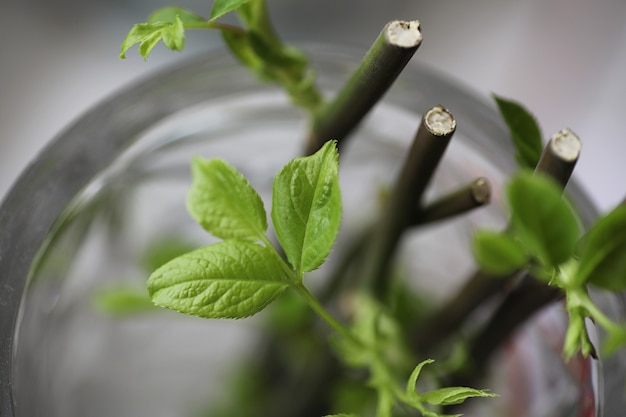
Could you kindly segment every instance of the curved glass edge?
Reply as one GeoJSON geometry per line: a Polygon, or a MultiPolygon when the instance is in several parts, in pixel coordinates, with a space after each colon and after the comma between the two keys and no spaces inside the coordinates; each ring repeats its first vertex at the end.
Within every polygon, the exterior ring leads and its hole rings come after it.
{"type": "MultiPolygon", "coordinates": [[[[32,265],[55,221],[78,192],[132,143],[138,134],[154,123],[185,107],[195,105],[207,99],[207,90],[198,87],[219,72],[225,86],[229,86],[228,79],[238,80],[239,88],[274,88],[270,85],[262,87],[224,51],[196,58],[157,72],[144,80],[118,92],[90,110],[54,139],[23,172],[7,194],[0,208],[0,332],[0,417],[13,417],[13,403],[11,391],[11,375],[14,338],[20,303],[32,265]]],[[[405,84],[418,83],[424,94],[439,98],[451,109],[464,109],[454,116],[469,129],[479,128],[491,148],[495,143],[494,155],[510,154],[512,149],[508,141],[492,142],[492,137],[507,137],[506,129],[497,116],[495,108],[474,92],[445,78],[427,66],[411,64],[401,76],[405,84]]],[[[328,46],[311,46],[306,48],[314,60],[313,65],[356,64],[358,55],[354,50],[334,48],[330,51],[328,46]]],[[[583,220],[588,222],[595,216],[596,210],[576,184],[568,186],[568,192],[580,210],[583,220]]],[[[507,161],[493,161],[506,171],[507,161]]],[[[426,109],[415,109],[416,113],[421,113],[426,109]]]]}

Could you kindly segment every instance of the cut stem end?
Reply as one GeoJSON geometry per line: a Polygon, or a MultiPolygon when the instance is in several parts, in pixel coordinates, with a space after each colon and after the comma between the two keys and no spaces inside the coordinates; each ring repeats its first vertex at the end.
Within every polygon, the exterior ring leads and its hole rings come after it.
{"type": "Polygon", "coordinates": [[[419,21],[415,20],[411,21],[401,21],[392,21],[387,25],[385,33],[386,38],[389,44],[402,48],[415,48],[421,44],[422,38],[421,30],[419,21]]]}
{"type": "Polygon", "coordinates": [[[446,136],[452,134],[456,128],[456,121],[450,112],[441,106],[435,106],[428,111],[424,117],[424,124],[430,133],[437,136],[446,136]]]}

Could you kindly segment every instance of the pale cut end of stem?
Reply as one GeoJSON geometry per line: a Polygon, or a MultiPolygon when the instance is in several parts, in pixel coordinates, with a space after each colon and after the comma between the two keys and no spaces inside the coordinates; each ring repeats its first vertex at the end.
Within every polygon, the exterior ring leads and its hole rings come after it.
{"type": "Polygon", "coordinates": [[[491,198],[491,187],[489,182],[485,177],[481,177],[472,182],[471,186],[472,196],[474,200],[477,204],[482,205],[489,203],[491,198]]]}
{"type": "Polygon", "coordinates": [[[407,21],[398,21],[391,21],[386,27],[385,35],[388,42],[393,45],[403,48],[414,48],[420,45],[422,41],[422,35],[419,20],[407,21]]]}
{"type": "Polygon", "coordinates": [[[571,176],[580,154],[582,146],[580,141],[577,135],[569,129],[563,129],[552,136],[548,144],[544,149],[535,171],[542,173],[551,177],[561,185],[565,187],[571,176]]]}
{"type": "Polygon", "coordinates": [[[436,136],[447,136],[453,134],[456,128],[456,121],[450,112],[441,106],[435,106],[428,111],[424,117],[424,124],[430,133],[436,136]]]}
{"type": "Polygon", "coordinates": [[[577,160],[580,154],[581,148],[581,143],[577,135],[569,129],[564,129],[552,136],[550,143],[551,151],[561,159],[567,162],[573,162],[577,160]]]}

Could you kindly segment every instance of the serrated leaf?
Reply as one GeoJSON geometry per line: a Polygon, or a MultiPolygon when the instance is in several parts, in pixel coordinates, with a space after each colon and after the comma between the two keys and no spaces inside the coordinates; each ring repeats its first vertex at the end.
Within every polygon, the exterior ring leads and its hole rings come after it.
{"type": "Polygon", "coordinates": [[[512,219],[515,232],[527,250],[531,252],[549,266],[555,266],[567,260],[573,255],[579,235],[579,223],[571,206],[562,196],[562,191],[554,181],[544,175],[522,172],[514,177],[507,188],[507,196],[512,215],[512,219]]]}
{"type": "Polygon", "coordinates": [[[267,229],[267,219],[262,200],[246,179],[232,166],[222,159],[207,160],[200,158],[194,158],[192,165],[192,172],[193,182],[187,198],[187,207],[192,217],[206,230],[213,235],[222,239],[238,239],[253,242],[263,240],[267,229]]]}
{"type": "Polygon", "coordinates": [[[586,236],[580,253],[581,257],[579,266],[575,281],[581,285],[587,283],[612,291],[621,291],[626,289],[626,206],[619,206],[606,215],[598,219],[586,236]]]}
{"type": "Polygon", "coordinates": [[[210,20],[213,21],[221,17],[226,14],[236,10],[245,4],[251,1],[260,1],[258,0],[216,0],[214,3],[211,11],[210,20]]]}
{"type": "Polygon", "coordinates": [[[510,274],[523,267],[527,261],[527,256],[522,245],[509,235],[488,231],[479,231],[474,235],[473,248],[474,254],[476,259],[483,270],[494,275],[503,276],[510,274]]]}
{"type": "Polygon", "coordinates": [[[268,251],[273,250],[257,244],[234,240],[230,240],[202,248],[172,260],[155,271],[148,280],[148,291],[155,304],[167,308],[186,314],[207,318],[242,318],[250,316],[262,310],[288,287],[280,264],[268,251]]]}
{"type": "Polygon", "coordinates": [[[539,161],[543,148],[541,131],[535,117],[520,104],[518,103],[493,94],[495,100],[499,110],[511,134],[516,150],[516,159],[520,167],[534,169],[539,161]]]}
{"type": "Polygon", "coordinates": [[[273,188],[272,218],[278,239],[288,259],[298,276],[305,272],[318,268],[328,255],[338,234],[341,217],[341,201],[338,177],[338,155],[335,141],[329,141],[316,153],[307,157],[297,158],[288,163],[275,177],[273,188]]]}
{"type": "Polygon", "coordinates": [[[152,49],[161,38],[161,29],[168,24],[164,23],[153,24],[143,23],[140,24],[137,24],[132,27],[123,41],[121,45],[121,51],[119,57],[125,59],[127,50],[136,44],[139,44],[139,53],[146,59],[152,49]]]}
{"type": "Polygon", "coordinates": [[[205,19],[185,9],[177,7],[166,7],[158,10],[151,14],[147,22],[134,25],[128,33],[121,46],[120,58],[124,59],[127,51],[134,45],[139,44],[138,51],[145,60],[159,40],[163,40],[164,44],[170,49],[179,51],[184,48],[185,39],[184,24],[194,25],[207,23],[205,19]]]}
{"type": "Polygon", "coordinates": [[[488,391],[464,387],[446,387],[421,394],[421,400],[432,405],[439,405],[444,406],[461,404],[467,399],[475,397],[497,397],[497,395],[488,391]]]}

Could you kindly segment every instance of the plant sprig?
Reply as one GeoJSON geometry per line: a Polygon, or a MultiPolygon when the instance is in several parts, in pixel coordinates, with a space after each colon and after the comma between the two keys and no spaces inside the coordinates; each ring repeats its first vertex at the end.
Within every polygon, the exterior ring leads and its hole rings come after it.
{"type": "Polygon", "coordinates": [[[567,359],[580,350],[585,355],[596,355],[585,321],[589,318],[608,333],[608,341],[603,347],[606,354],[613,352],[618,346],[626,344],[626,327],[611,320],[596,306],[588,292],[588,286],[594,286],[604,290],[615,291],[626,289],[626,264],[623,254],[626,249],[626,207],[621,206],[597,220],[586,235],[580,237],[580,223],[572,206],[563,198],[560,187],[551,179],[542,175],[523,172],[512,178],[507,188],[507,198],[513,226],[504,233],[478,232],[474,240],[474,252],[479,263],[486,271],[502,275],[521,269],[527,269],[530,275],[552,286],[556,286],[564,292],[570,319],[564,346],[564,354],[567,359]]]}
{"type": "Polygon", "coordinates": [[[178,257],[156,270],[148,279],[148,291],[156,304],[184,313],[207,318],[243,318],[259,312],[288,287],[301,291],[302,274],[317,268],[329,254],[339,229],[341,210],[341,202],[338,185],[337,152],[334,142],[329,142],[314,156],[294,159],[278,173],[274,181],[272,215],[275,222],[276,232],[289,263],[283,260],[266,235],[268,225],[262,200],[245,178],[233,167],[221,159],[206,160],[197,158],[192,163],[193,184],[188,196],[187,205],[192,216],[205,230],[224,241],[178,257]]]}
{"type": "Polygon", "coordinates": [[[335,331],[335,345],[340,356],[349,366],[368,369],[370,374],[369,384],[378,394],[378,417],[391,417],[392,410],[399,404],[415,408],[428,417],[442,416],[425,405],[440,406],[461,402],[470,397],[486,397],[495,395],[485,391],[459,387],[441,389],[418,395],[415,385],[419,370],[408,379],[411,387],[404,392],[398,386],[399,374],[411,360],[398,325],[382,306],[371,297],[363,296],[358,300],[353,325],[348,327],[341,323],[308,291],[303,282],[303,274],[318,268],[328,256],[338,234],[341,217],[341,200],[338,176],[338,154],[335,142],[329,141],[314,155],[294,159],[279,171],[274,180],[271,215],[279,242],[287,260],[282,258],[267,236],[268,225],[262,200],[246,179],[233,167],[221,159],[206,160],[197,158],[192,163],[193,183],[187,199],[189,213],[207,231],[223,241],[196,250],[173,259],[152,273],[147,284],[149,294],[155,304],[186,314],[207,318],[244,318],[258,313],[288,289],[292,289],[304,299],[314,312],[335,331]]]}
{"type": "Polygon", "coordinates": [[[128,50],[137,44],[140,55],[146,59],[160,40],[169,48],[180,52],[185,46],[185,31],[189,29],[215,29],[220,31],[225,42],[235,57],[262,80],[276,82],[285,89],[294,104],[314,113],[324,104],[323,98],[315,85],[315,74],[308,66],[306,55],[292,46],[284,44],[276,35],[267,13],[264,0],[215,0],[208,19],[181,7],[166,7],[158,10],[151,14],[146,22],[134,25],[128,33],[121,46],[120,58],[125,58],[128,50]],[[243,26],[222,23],[217,20],[232,12],[236,13],[243,26]]]}

